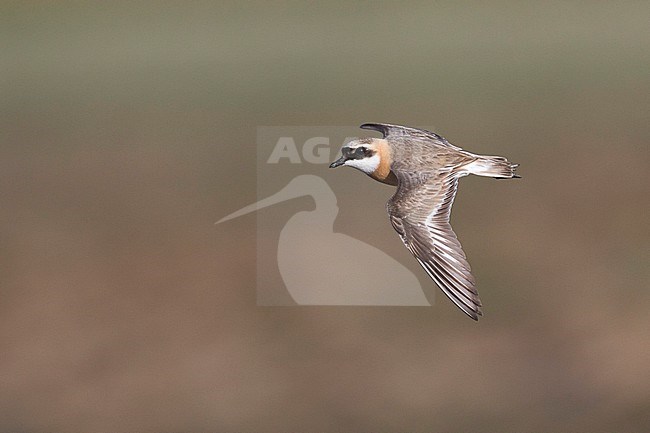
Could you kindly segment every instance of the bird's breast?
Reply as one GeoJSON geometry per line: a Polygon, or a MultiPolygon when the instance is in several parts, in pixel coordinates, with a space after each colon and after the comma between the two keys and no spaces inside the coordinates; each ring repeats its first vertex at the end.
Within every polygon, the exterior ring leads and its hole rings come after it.
{"type": "Polygon", "coordinates": [[[386,140],[376,140],[377,146],[377,151],[379,155],[379,164],[375,170],[369,175],[377,181],[391,185],[397,185],[397,179],[395,175],[391,170],[392,158],[392,152],[386,140]]]}

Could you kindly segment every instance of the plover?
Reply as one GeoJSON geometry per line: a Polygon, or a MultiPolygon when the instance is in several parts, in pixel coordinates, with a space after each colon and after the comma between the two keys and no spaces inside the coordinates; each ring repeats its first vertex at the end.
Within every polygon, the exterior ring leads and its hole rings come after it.
{"type": "Polygon", "coordinates": [[[473,154],[453,145],[441,136],[430,131],[397,125],[378,123],[365,123],[360,128],[381,132],[384,138],[363,138],[351,141],[342,147],[342,156],[331,164],[330,169],[344,165],[354,167],[380,182],[397,186],[396,192],[386,204],[390,222],[407,248],[426,272],[449,298],[466,314],[476,321],[482,315],[481,304],[473,275],[460,243],[449,222],[452,204],[457,191],[459,178],[471,174],[496,178],[517,178],[515,171],[518,165],[511,163],[504,157],[473,154]]]}

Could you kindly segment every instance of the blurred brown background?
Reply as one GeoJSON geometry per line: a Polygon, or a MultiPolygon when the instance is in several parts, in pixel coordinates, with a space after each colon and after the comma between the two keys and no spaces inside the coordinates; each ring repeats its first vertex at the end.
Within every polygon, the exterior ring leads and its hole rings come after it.
{"type": "MultiPolygon", "coordinates": [[[[0,286],[0,432],[375,432],[379,431],[622,432],[647,431],[650,424],[649,253],[650,7],[646,2],[528,3],[475,3],[293,3],[113,2],[107,3],[3,2],[0,8],[0,286]],[[257,125],[352,125],[372,121],[433,126],[455,143],[475,152],[504,155],[522,164],[520,182],[464,178],[454,210],[454,223],[479,281],[486,316],[477,325],[440,295],[432,308],[262,308],[255,306],[255,215],[214,227],[215,220],[255,200],[255,138],[257,125]]],[[[368,206],[359,211],[359,200],[340,200],[341,217],[354,221],[355,212],[386,228],[386,238],[399,243],[382,211],[390,190],[348,170],[321,172],[356,184],[368,206]]]]}

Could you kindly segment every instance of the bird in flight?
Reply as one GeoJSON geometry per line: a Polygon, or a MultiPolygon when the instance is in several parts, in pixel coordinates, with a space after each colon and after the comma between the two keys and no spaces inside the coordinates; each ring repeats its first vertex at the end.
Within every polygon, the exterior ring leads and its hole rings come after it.
{"type": "Polygon", "coordinates": [[[330,168],[345,166],[354,167],[378,181],[398,188],[386,205],[392,225],[407,248],[426,272],[455,305],[475,321],[482,315],[481,303],[471,269],[459,241],[450,224],[451,209],[457,190],[459,178],[472,174],[500,179],[521,177],[515,173],[518,164],[511,163],[504,157],[473,154],[453,145],[441,136],[430,131],[397,125],[380,123],[365,123],[359,127],[382,133],[382,138],[362,138],[351,141],[342,147],[342,156],[330,164],[330,168]]]}

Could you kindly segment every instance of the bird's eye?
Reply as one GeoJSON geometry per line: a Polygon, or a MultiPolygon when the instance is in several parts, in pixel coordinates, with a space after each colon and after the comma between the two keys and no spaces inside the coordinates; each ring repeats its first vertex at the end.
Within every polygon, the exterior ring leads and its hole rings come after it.
{"type": "Polygon", "coordinates": [[[364,146],[362,146],[358,148],[358,151],[361,153],[365,154],[367,152],[367,148],[364,146]]]}

